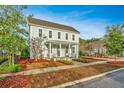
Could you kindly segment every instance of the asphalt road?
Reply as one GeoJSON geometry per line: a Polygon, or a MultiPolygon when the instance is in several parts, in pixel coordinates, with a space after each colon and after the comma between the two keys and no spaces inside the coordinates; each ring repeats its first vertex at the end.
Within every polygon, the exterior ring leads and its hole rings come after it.
{"type": "Polygon", "coordinates": [[[113,73],[100,78],[92,80],[87,82],[81,83],[71,86],[67,87],[70,88],[124,88],[124,70],[120,70],[122,71],[118,71],[113,73]]]}

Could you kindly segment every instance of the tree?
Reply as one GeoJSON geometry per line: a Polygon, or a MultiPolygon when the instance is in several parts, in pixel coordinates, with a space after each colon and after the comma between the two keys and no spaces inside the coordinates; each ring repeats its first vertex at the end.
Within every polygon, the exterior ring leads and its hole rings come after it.
{"type": "Polygon", "coordinates": [[[30,54],[29,47],[27,47],[21,51],[21,57],[22,59],[26,59],[30,57],[30,54]]]}
{"type": "Polygon", "coordinates": [[[6,51],[8,55],[9,63],[10,65],[14,65],[14,61],[15,57],[14,59],[15,56],[14,56],[17,52],[23,50],[26,45],[25,40],[26,42],[26,38],[25,38],[28,34],[28,32],[26,30],[26,26],[27,22],[26,21],[26,17],[24,16],[22,11],[27,7],[25,6],[9,6],[11,5],[6,6],[2,5],[1,7],[0,5],[0,36],[1,34],[0,39],[0,50],[4,50],[6,51]]]}
{"type": "Polygon", "coordinates": [[[105,44],[107,51],[108,54],[110,55],[114,55],[115,57],[115,62],[116,60],[116,56],[117,56],[121,55],[124,51],[124,41],[123,26],[121,25],[114,25],[110,27],[107,27],[107,31],[105,37],[105,44]]]}
{"type": "Polygon", "coordinates": [[[33,58],[37,60],[38,59],[43,57],[42,53],[43,53],[45,47],[44,46],[45,43],[47,39],[47,37],[42,37],[44,38],[40,37],[42,38],[38,37],[34,37],[36,38],[32,38],[30,41],[30,48],[32,52],[33,56],[33,58]]]}

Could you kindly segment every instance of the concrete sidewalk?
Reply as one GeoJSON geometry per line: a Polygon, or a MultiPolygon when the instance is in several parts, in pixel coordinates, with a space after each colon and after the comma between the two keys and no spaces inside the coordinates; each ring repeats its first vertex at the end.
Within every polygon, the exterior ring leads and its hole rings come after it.
{"type": "Polygon", "coordinates": [[[98,61],[100,62],[87,63],[83,63],[79,65],[73,65],[63,66],[55,67],[51,67],[45,68],[35,69],[24,71],[19,72],[15,73],[1,74],[0,77],[14,76],[19,75],[26,75],[39,74],[43,73],[56,71],[61,70],[72,68],[80,67],[83,66],[81,67],[86,66],[99,64],[103,64],[107,62],[105,61],[98,61]]]}

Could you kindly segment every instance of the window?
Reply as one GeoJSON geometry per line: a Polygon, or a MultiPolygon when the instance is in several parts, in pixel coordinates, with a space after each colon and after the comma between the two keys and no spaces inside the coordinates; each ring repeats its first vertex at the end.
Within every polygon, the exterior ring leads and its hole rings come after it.
{"type": "Polygon", "coordinates": [[[58,32],[58,39],[61,39],[61,34],[62,33],[58,32]]]}
{"type": "Polygon", "coordinates": [[[68,33],[66,33],[66,40],[68,40],[68,33]]]}
{"type": "Polygon", "coordinates": [[[42,37],[42,29],[39,29],[39,37],[42,37]]]}
{"type": "Polygon", "coordinates": [[[49,31],[49,38],[52,38],[52,31],[49,31]]]}
{"type": "Polygon", "coordinates": [[[72,35],[72,39],[74,42],[75,39],[75,35],[72,35]]]}

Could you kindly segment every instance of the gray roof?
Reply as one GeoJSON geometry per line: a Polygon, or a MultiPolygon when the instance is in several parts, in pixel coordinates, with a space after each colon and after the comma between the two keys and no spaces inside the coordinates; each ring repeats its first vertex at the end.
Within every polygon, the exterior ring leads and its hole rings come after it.
{"type": "Polygon", "coordinates": [[[68,31],[80,33],[79,31],[78,31],[74,28],[70,26],[65,25],[57,23],[47,21],[39,19],[34,18],[30,18],[28,19],[29,25],[31,23],[32,24],[44,26],[56,28],[64,30],[68,30],[68,31]]]}

